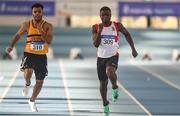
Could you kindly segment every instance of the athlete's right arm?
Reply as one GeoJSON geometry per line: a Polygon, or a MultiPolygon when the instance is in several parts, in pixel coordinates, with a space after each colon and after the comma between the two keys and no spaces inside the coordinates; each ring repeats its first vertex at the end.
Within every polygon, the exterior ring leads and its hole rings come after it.
{"type": "Polygon", "coordinates": [[[92,31],[93,45],[97,48],[98,48],[101,42],[101,36],[100,38],[103,27],[103,24],[102,26],[100,23],[99,28],[97,31],[96,26],[97,25],[93,25],[92,27],[92,31]]]}
{"type": "Polygon", "coordinates": [[[11,52],[13,48],[16,43],[20,38],[22,34],[24,34],[27,30],[27,28],[28,22],[24,22],[20,27],[19,29],[13,37],[11,41],[9,46],[7,47],[6,52],[9,53],[11,52]]]}

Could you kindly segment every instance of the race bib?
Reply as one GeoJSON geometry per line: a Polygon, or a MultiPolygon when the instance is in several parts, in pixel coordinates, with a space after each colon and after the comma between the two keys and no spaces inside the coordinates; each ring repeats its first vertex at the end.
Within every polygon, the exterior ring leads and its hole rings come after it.
{"type": "Polygon", "coordinates": [[[44,42],[31,42],[31,46],[30,44],[31,50],[39,51],[44,49],[44,42]]]}
{"type": "Polygon", "coordinates": [[[101,35],[102,45],[113,45],[115,41],[115,39],[114,35],[101,35]]]}

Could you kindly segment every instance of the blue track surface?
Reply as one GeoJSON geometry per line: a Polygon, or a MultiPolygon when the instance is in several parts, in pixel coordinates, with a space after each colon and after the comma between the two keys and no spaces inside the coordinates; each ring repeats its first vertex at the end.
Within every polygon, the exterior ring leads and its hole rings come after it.
{"type": "MultiPolygon", "coordinates": [[[[50,60],[48,65],[49,73],[48,77],[45,80],[43,88],[36,102],[39,112],[35,113],[31,112],[31,111],[27,102],[28,98],[23,97],[21,94],[22,89],[24,85],[23,73],[18,71],[17,68],[19,67],[20,61],[0,61],[1,66],[0,69],[0,94],[1,98],[0,105],[0,115],[39,115],[49,115],[72,116],[102,116],[102,102],[100,98],[99,89],[99,83],[96,72],[96,63],[95,59],[75,60],[65,60],[61,59],[59,60],[50,60]]],[[[110,116],[122,116],[129,115],[127,116],[147,115],[151,116],[152,115],[180,115],[180,91],[178,87],[180,87],[180,79],[179,64],[169,63],[157,63],[153,64],[153,62],[149,63],[135,63],[129,62],[125,63],[120,61],[118,71],[117,70],[119,85],[120,83],[120,98],[115,104],[111,100],[111,85],[109,82],[108,91],[108,97],[110,101],[110,109],[111,111],[110,116]]],[[[30,96],[32,92],[32,88],[34,84],[34,74],[32,78],[32,83],[31,90],[29,96],[30,96]]]]}

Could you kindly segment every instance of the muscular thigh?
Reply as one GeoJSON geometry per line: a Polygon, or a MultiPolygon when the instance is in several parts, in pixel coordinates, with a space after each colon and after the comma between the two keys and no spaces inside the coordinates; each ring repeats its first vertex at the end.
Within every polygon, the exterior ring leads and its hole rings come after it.
{"type": "Polygon", "coordinates": [[[97,71],[99,80],[102,81],[109,79],[108,78],[106,74],[106,59],[102,58],[98,58],[97,61],[97,71]]]}
{"type": "Polygon", "coordinates": [[[24,71],[26,69],[33,69],[35,64],[34,62],[34,58],[32,54],[28,53],[25,52],[23,58],[22,57],[21,67],[21,71],[24,71]]]}
{"type": "Polygon", "coordinates": [[[41,55],[43,56],[38,56],[36,57],[34,69],[36,78],[38,80],[44,80],[45,76],[47,76],[48,71],[47,68],[47,59],[46,55],[41,55]]]}
{"type": "Polygon", "coordinates": [[[115,56],[110,57],[106,63],[107,68],[110,67],[108,68],[113,70],[115,67],[115,71],[118,67],[118,65],[119,55],[115,55],[115,56]]]}

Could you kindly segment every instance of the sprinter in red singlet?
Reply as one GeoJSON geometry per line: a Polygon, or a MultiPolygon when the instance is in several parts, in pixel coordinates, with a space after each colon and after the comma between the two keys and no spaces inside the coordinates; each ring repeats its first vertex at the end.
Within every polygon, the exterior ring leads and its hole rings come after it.
{"type": "Polygon", "coordinates": [[[134,44],[130,34],[123,25],[119,22],[117,22],[111,21],[111,10],[109,7],[105,6],[100,9],[100,16],[102,23],[96,24],[92,26],[92,33],[93,43],[94,45],[97,49],[97,69],[98,77],[100,81],[100,93],[102,98],[104,109],[104,113],[108,113],[110,112],[109,107],[109,102],[107,98],[107,90],[108,80],[109,78],[112,84],[112,100],[115,101],[117,100],[119,95],[118,92],[117,78],[116,71],[118,67],[118,63],[119,55],[118,50],[119,52],[119,44],[118,46],[119,38],[119,32],[120,32],[124,35],[132,50],[132,54],[135,58],[138,54],[134,46],[134,44]]]}

